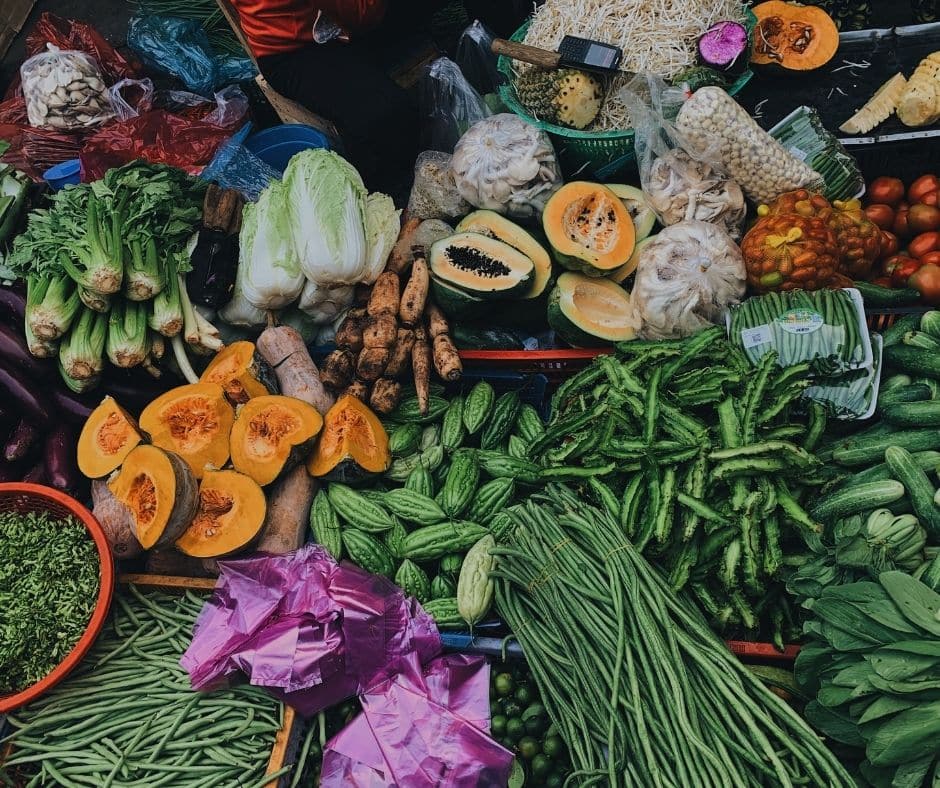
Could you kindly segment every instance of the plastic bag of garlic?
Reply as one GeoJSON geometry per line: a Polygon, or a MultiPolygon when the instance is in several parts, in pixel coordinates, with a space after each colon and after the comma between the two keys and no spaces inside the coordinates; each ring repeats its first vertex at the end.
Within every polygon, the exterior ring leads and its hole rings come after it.
{"type": "Polygon", "coordinates": [[[76,128],[96,126],[114,117],[114,112],[99,67],[93,59],[84,53],[70,50],[61,50],[49,43],[47,51],[39,53],[23,62],[20,71],[28,119],[32,126],[62,130],[76,128]]]}

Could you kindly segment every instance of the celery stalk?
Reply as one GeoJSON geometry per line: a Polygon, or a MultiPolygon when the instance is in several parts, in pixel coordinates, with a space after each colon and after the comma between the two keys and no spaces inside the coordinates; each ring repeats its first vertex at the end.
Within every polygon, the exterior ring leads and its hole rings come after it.
{"type": "Polygon", "coordinates": [[[25,336],[29,352],[34,356],[40,358],[53,358],[57,356],[59,351],[58,346],[59,344],[57,340],[47,340],[37,338],[32,331],[29,322],[26,322],[25,329],[25,336]]]}
{"type": "Polygon", "coordinates": [[[77,322],[61,341],[59,359],[64,371],[69,378],[80,381],[87,380],[101,374],[104,364],[103,358],[108,326],[108,316],[86,308],[82,312],[77,322]]]}
{"type": "Polygon", "coordinates": [[[137,302],[129,301],[116,303],[109,316],[106,352],[109,359],[115,366],[126,368],[138,366],[143,362],[149,350],[149,344],[147,322],[147,305],[137,302]]]}
{"type": "Polygon", "coordinates": [[[124,271],[121,245],[114,249],[115,240],[120,238],[120,210],[116,210],[112,213],[110,226],[104,227],[102,223],[106,218],[100,215],[101,204],[93,192],[88,199],[86,232],[76,252],[83,268],[78,266],[66,256],[62,257],[63,266],[68,274],[83,288],[105,295],[118,292],[121,288],[124,271]]]}
{"type": "Polygon", "coordinates": [[[111,309],[112,299],[111,295],[102,294],[92,290],[79,286],[77,290],[81,301],[84,306],[96,312],[103,313],[107,313],[111,309]]]}
{"type": "Polygon", "coordinates": [[[40,280],[36,277],[30,277],[28,281],[27,300],[27,324],[37,340],[52,341],[58,339],[68,331],[81,305],[78,289],[69,277],[63,276],[44,277],[40,280]]]}
{"type": "Polygon", "coordinates": [[[199,383],[199,377],[193,369],[186,353],[186,349],[181,336],[178,334],[172,338],[171,343],[174,358],[183,377],[190,383],[199,383]]]}
{"type": "Polygon", "coordinates": [[[72,391],[79,394],[85,393],[95,388],[100,383],[100,375],[96,375],[89,378],[79,380],[72,377],[65,370],[62,360],[60,355],[58,363],[58,367],[61,377],[68,388],[72,391]]]}
{"type": "Polygon", "coordinates": [[[125,272],[124,291],[127,298],[136,301],[145,301],[153,298],[164,289],[165,281],[158,259],[155,239],[151,236],[144,247],[138,239],[130,242],[131,261],[125,272]]]}
{"type": "Polygon", "coordinates": [[[183,308],[180,296],[180,285],[175,263],[171,260],[166,260],[166,280],[167,286],[152,300],[153,310],[149,322],[151,328],[166,337],[172,337],[180,333],[183,328],[184,320],[183,308]]]}

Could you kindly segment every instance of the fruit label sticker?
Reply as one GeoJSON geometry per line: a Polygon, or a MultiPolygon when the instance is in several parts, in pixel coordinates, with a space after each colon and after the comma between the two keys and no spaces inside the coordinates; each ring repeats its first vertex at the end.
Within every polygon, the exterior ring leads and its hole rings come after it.
{"type": "Polygon", "coordinates": [[[786,311],[775,319],[784,331],[793,334],[809,334],[821,329],[825,321],[821,314],[811,309],[803,308],[795,308],[786,311]]]}
{"type": "Polygon", "coordinates": [[[772,331],[770,326],[766,325],[761,325],[741,330],[741,339],[744,349],[748,349],[758,346],[772,343],[772,331]]]}

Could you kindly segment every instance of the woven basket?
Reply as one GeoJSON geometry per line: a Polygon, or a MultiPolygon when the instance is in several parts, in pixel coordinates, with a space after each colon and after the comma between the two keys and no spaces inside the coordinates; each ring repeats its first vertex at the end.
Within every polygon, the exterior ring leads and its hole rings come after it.
{"type": "MultiPolygon", "coordinates": [[[[498,59],[498,69],[506,80],[499,88],[500,98],[507,108],[534,126],[547,132],[560,156],[564,160],[566,171],[572,173],[587,171],[600,179],[605,179],[635,163],[634,129],[602,131],[595,132],[578,130],[541,121],[530,115],[518,99],[514,84],[515,73],[512,59],[501,55],[498,59]]],[[[735,95],[749,82],[753,75],[749,67],[728,89],[729,95],[735,95]]],[[[523,42],[529,26],[528,21],[510,37],[513,42],[523,42]]],[[[745,24],[751,34],[756,23],[756,17],[748,10],[745,24]]]]}

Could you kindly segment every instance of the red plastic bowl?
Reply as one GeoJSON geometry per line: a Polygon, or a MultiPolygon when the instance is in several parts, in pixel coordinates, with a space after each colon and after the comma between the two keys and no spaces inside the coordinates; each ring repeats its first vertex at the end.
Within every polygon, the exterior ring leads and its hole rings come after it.
{"type": "Polygon", "coordinates": [[[100,584],[97,602],[85,631],[77,643],[63,661],[44,678],[26,689],[11,695],[0,695],[0,713],[7,713],[36,699],[67,676],[86,654],[102,629],[108,614],[114,592],[114,567],[113,558],[102,527],[87,508],[66,494],[47,486],[25,483],[0,483],[0,512],[14,511],[24,513],[45,511],[59,517],[71,516],[82,522],[95,542],[99,558],[100,570],[100,584]]]}

